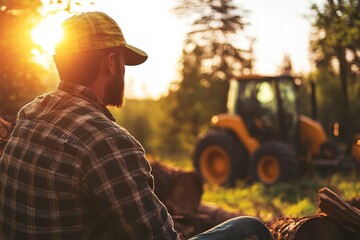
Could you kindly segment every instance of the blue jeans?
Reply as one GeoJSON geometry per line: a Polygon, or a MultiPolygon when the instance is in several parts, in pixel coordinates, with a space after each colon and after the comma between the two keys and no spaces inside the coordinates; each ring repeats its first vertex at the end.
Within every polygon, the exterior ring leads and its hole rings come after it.
{"type": "Polygon", "coordinates": [[[269,230],[261,221],[253,217],[243,216],[239,217],[233,218],[222,223],[216,226],[205,232],[199,234],[189,239],[190,240],[273,240],[269,230]]]}

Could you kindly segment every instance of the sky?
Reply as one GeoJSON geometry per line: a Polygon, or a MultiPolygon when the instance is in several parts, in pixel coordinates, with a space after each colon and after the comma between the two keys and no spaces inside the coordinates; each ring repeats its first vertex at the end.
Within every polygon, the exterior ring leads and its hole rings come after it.
{"type": "Polygon", "coordinates": [[[124,1],[112,0],[99,1],[103,4],[98,9],[107,13],[118,23],[121,28],[128,43],[137,47],[147,52],[149,58],[144,64],[137,66],[130,66],[126,68],[126,97],[146,97],[157,98],[166,94],[170,83],[177,79],[177,72],[178,62],[181,56],[182,48],[186,33],[187,25],[173,14],[171,10],[174,6],[175,1],[165,0],[128,0],[124,1]]]}
{"type": "MultiPolygon", "coordinates": [[[[148,53],[149,57],[145,63],[138,66],[130,66],[126,68],[126,98],[141,98],[148,97],[156,99],[166,94],[171,82],[178,80],[178,69],[184,40],[187,32],[190,28],[185,20],[178,17],[170,11],[180,1],[174,0],[103,0],[97,1],[93,10],[103,11],[112,17],[120,26],[128,43],[144,50],[148,53]]],[[[245,19],[249,24],[245,29],[246,36],[255,38],[254,49],[255,60],[254,73],[267,75],[276,74],[286,54],[290,56],[295,73],[305,73],[311,70],[308,47],[311,27],[311,23],[305,16],[311,14],[310,7],[313,2],[321,6],[326,0],[233,0],[240,9],[250,11],[245,19]]]]}

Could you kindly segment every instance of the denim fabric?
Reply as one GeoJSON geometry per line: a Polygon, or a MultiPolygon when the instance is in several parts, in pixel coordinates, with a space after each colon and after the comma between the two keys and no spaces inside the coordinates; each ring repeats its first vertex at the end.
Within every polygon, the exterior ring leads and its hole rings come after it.
{"type": "Polygon", "coordinates": [[[272,237],[267,227],[258,219],[253,217],[244,216],[242,217],[237,217],[224,222],[205,232],[197,235],[188,240],[272,240],[272,237]]]}

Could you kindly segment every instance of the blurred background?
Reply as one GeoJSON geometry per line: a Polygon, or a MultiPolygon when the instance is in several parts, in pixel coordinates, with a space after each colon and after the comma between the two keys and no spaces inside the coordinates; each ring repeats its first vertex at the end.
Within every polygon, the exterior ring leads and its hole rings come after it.
{"type": "MultiPolygon", "coordinates": [[[[191,158],[197,137],[209,128],[211,116],[225,112],[229,80],[251,74],[274,75],[290,74],[301,78],[299,93],[301,101],[300,112],[305,115],[315,115],[311,108],[311,85],[316,84],[316,118],[323,126],[329,136],[337,142],[348,141],[350,135],[360,130],[360,0],[294,0],[290,1],[284,0],[132,0],[76,0],[0,0],[0,116],[14,117],[21,107],[42,93],[56,89],[59,79],[52,59],[55,44],[61,37],[60,24],[67,17],[85,11],[104,11],[116,20],[122,29],[127,42],[144,50],[150,55],[148,61],[140,66],[126,68],[126,103],[122,109],[111,108],[119,124],[123,126],[140,141],[150,156],[192,170],[191,158]]],[[[346,198],[357,196],[360,190],[358,179],[350,176],[336,176],[323,180],[315,179],[302,181],[291,185],[279,185],[275,188],[266,188],[259,183],[249,187],[239,182],[241,187],[228,191],[217,187],[206,190],[203,199],[221,203],[228,208],[242,209],[245,213],[259,216],[264,219],[271,219],[277,211],[284,211],[289,216],[297,216],[315,212],[316,192],[321,186],[331,185],[346,194],[346,198]],[[269,201],[275,209],[275,213],[268,213],[269,201]]]]}
{"type": "Polygon", "coordinates": [[[106,12],[119,23],[128,42],[149,52],[149,60],[143,65],[126,68],[126,104],[121,110],[113,109],[119,123],[123,125],[142,142],[149,153],[160,155],[180,153],[190,154],[196,136],[208,127],[212,115],[226,111],[226,95],[230,79],[245,74],[273,75],[286,73],[302,77],[302,110],[306,115],[310,110],[308,93],[310,80],[317,83],[317,117],[331,133],[331,127],[334,122],[340,123],[340,132],[336,137],[345,138],[345,126],[353,131],[359,129],[360,61],[360,30],[359,2],[354,0],[333,2],[324,0],[310,1],[223,0],[171,1],[162,0],[150,1],[142,0],[122,1],[108,0],[60,1],[0,0],[0,115],[15,115],[22,106],[39,94],[55,89],[59,81],[52,59],[55,44],[61,36],[59,25],[65,18],[80,12],[97,10],[106,12]]]}
{"type": "Polygon", "coordinates": [[[116,20],[122,29],[128,42],[147,51],[150,57],[144,65],[126,68],[126,94],[127,102],[123,110],[113,109],[119,123],[123,125],[142,142],[149,153],[160,155],[176,152],[190,154],[196,136],[208,126],[212,115],[226,111],[226,95],[230,79],[244,74],[261,74],[265,75],[290,74],[301,76],[303,83],[301,93],[303,97],[301,107],[304,114],[310,114],[308,93],[311,80],[317,84],[317,117],[330,132],[333,122],[339,123],[342,131],[334,137],[346,138],[345,132],[359,129],[360,85],[359,75],[360,55],[360,28],[359,1],[354,0],[340,1],[315,0],[311,1],[261,0],[200,0],[192,1],[182,0],[174,1],[158,0],[152,1],[140,0],[126,1],[104,0],[100,1],[92,0],[75,1],[47,0],[40,1],[28,0],[0,0],[0,115],[15,115],[22,106],[39,94],[55,89],[59,81],[52,59],[55,44],[61,36],[60,25],[63,20],[73,14],[86,11],[104,11],[116,20]]]}

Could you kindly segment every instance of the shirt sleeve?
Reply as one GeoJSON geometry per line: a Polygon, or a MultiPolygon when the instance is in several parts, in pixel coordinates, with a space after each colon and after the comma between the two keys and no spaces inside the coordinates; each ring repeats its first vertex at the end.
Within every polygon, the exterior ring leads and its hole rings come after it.
{"type": "Polygon", "coordinates": [[[92,146],[88,156],[90,156],[84,170],[85,176],[85,180],[101,212],[101,214],[112,228],[115,235],[122,239],[179,239],[173,225],[173,221],[166,208],[156,196],[153,190],[153,178],[150,172],[151,170],[150,164],[144,155],[144,150],[137,141],[127,134],[103,139],[97,142],[92,146]]]}

